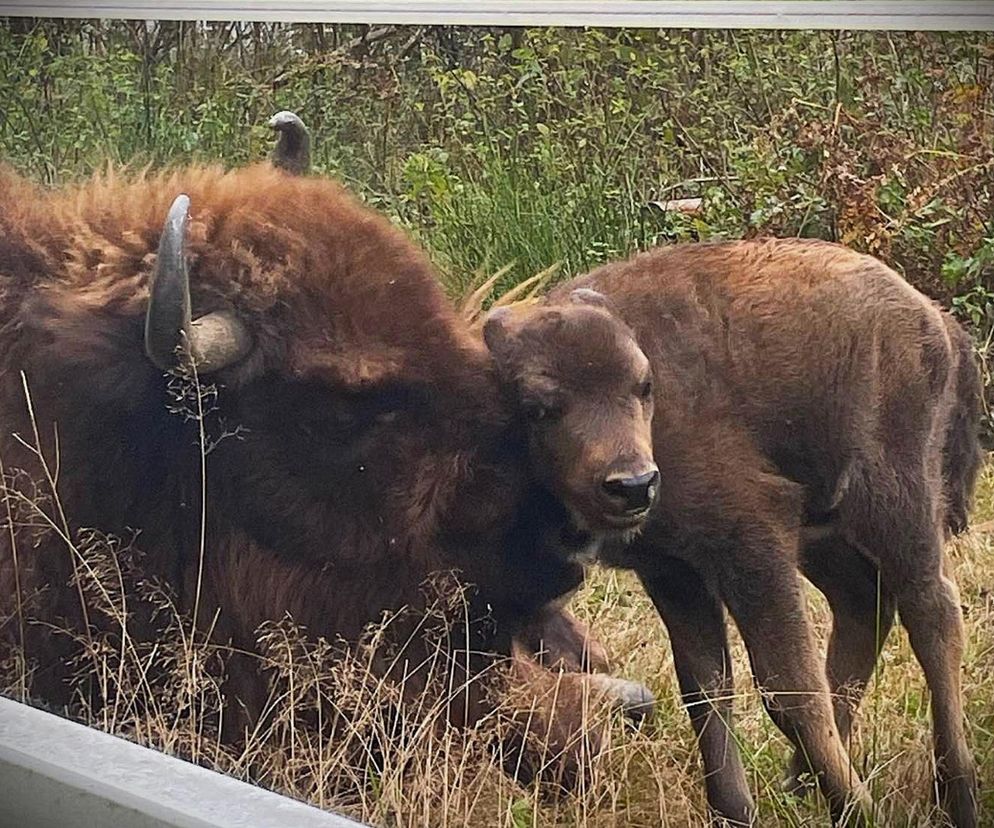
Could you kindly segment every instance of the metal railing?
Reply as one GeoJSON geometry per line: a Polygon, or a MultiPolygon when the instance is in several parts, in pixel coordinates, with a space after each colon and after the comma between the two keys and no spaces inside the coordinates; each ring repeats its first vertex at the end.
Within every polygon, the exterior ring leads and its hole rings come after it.
{"type": "Polygon", "coordinates": [[[0,16],[33,16],[111,18],[405,24],[533,26],[591,26],[673,28],[862,29],[901,30],[994,30],[994,3],[989,0],[883,0],[693,0],[682,2],[659,0],[183,0],[69,0],[65,2],[35,2],[31,0],[0,0],[0,16]]]}
{"type": "Polygon", "coordinates": [[[0,825],[12,828],[234,828],[361,828],[361,824],[238,780],[19,703],[0,697],[0,825]]]}

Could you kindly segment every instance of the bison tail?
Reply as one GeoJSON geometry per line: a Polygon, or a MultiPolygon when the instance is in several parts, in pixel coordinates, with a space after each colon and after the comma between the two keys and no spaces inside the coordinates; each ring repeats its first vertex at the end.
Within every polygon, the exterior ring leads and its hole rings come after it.
{"type": "Polygon", "coordinates": [[[971,336],[951,317],[946,315],[946,322],[955,352],[956,374],[953,389],[955,397],[952,406],[943,449],[943,485],[946,504],[945,528],[952,535],[959,535],[967,529],[976,480],[983,462],[983,452],[979,435],[983,401],[983,386],[974,351],[971,336]]]}

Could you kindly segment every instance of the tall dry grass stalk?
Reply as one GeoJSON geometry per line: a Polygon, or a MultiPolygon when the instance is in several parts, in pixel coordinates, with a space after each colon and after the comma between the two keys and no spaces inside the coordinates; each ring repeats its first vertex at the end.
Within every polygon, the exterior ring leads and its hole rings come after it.
{"type": "Polygon", "coordinates": [[[499,282],[513,270],[514,264],[508,264],[496,271],[488,277],[479,275],[472,281],[467,289],[456,300],[457,311],[470,325],[473,330],[481,328],[486,318],[485,309],[491,308],[534,303],[539,301],[544,291],[560,272],[560,264],[555,264],[521,281],[509,289],[498,292],[499,282]]]}

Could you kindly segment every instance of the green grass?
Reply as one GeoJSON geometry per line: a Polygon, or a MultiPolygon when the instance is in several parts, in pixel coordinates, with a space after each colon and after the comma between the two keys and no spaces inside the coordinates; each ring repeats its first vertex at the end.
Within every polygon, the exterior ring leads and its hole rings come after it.
{"type": "Polygon", "coordinates": [[[567,275],[643,247],[674,240],[721,238],[763,233],[833,238],[880,256],[918,286],[946,301],[980,287],[963,314],[986,326],[994,249],[994,35],[973,34],[550,30],[194,24],[11,20],[0,30],[0,157],[43,181],[60,182],[88,174],[106,162],[162,164],[206,160],[238,164],[265,156],[271,140],[265,122],[278,109],[298,110],[313,131],[315,169],[342,178],[373,206],[394,216],[431,249],[455,291],[474,273],[515,262],[518,280],[560,261],[567,275]],[[682,196],[702,196],[703,212],[693,217],[663,214],[649,203],[682,196]]]}

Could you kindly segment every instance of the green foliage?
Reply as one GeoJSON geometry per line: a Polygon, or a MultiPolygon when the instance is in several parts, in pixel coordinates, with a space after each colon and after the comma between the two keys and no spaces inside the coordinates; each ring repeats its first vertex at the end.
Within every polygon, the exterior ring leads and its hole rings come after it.
{"type": "Polygon", "coordinates": [[[952,301],[953,310],[962,318],[971,323],[976,330],[989,331],[994,325],[994,292],[981,284],[976,284],[965,293],[954,297],[952,301]]]}
{"type": "Polygon", "coordinates": [[[567,276],[656,243],[770,234],[834,239],[879,256],[944,303],[991,284],[991,239],[994,233],[994,41],[989,34],[922,34],[625,30],[469,29],[213,23],[207,24],[18,20],[0,28],[0,154],[10,163],[48,182],[84,176],[106,161],[162,164],[197,159],[236,164],[265,155],[271,139],[264,122],[277,109],[296,109],[313,130],[317,170],[341,177],[364,198],[406,226],[431,249],[453,291],[462,289],[476,272],[516,262],[502,288],[560,261],[567,276]],[[704,199],[698,215],[664,212],[657,206],[680,196],[704,199]]]}
{"type": "Polygon", "coordinates": [[[534,816],[534,805],[528,798],[520,798],[510,802],[509,811],[510,823],[513,828],[531,828],[535,825],[534,816]]]}

